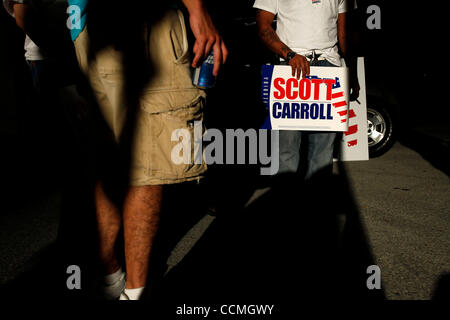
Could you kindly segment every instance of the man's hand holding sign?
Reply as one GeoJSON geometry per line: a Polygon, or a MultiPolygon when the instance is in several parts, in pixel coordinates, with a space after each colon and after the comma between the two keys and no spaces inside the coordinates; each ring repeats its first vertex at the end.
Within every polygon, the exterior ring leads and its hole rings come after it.
{"type": "Polygon", "coordinates": [[[296,53],[292,51],[287,54],[287,58],[286,60],[291,67],[292,69],[292,77],[297,77],[299,80],[301,75],[304,77],[308,76],[310,72],[310,66],[308,61],[305,56],[296,53]]]}

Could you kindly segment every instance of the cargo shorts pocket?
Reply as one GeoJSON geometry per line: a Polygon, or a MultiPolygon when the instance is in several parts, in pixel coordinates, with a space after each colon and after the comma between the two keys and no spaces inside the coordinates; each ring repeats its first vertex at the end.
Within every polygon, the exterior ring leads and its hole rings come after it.
{"type": "Polygon", "coordinates": [[[189,63],[189,46],[187,33],[185,21],[183,13],[179,10],[177,10],[178,21],[175,21],[175,26],[171,27],[170,35],[171,43],[173,48],[173,52],[174,62],[177,64],[185,64],[189,63]]]}
{"type": "Polygon", "coordinates": [[[141,108],[150,113],[158,113],[177,110],[191,104],[192,101],[196,101],[201,96],[205,97],[206,95],[204,91],[195,87],[192,82],[191,69],[188,40],[184,17],[181,11],[169,10],[163,19],[153,26],[151,30],[149,50],[149,58],[153,66],[153,73],[150,80],[143,90],[141,98],[141,108]]]}
{"type": "Polygon", "coordinates": [[[159,21],[150,27],[150,35],[148,38],[148,57],[151,63],[153,73],[146,90],[151,91],[176,90],[193,88],[191,77],[189,46],[184,16],[181,11],[169,10],[159,21]]]}
{"type": "Polygon", "coordinates": [[[162,180],[189,180],[202,174],[206,169],[206,165],[203,160],[202,155],[202,139],[204,131],[203,120],[203,115],[204,99],[201,97],[190,105],[186,107],[172,111],[164,112],[150,115],[153,120],[152,130],[152,134],[154,138],[153,146],[147,172],[148,175],[162,180]]]}

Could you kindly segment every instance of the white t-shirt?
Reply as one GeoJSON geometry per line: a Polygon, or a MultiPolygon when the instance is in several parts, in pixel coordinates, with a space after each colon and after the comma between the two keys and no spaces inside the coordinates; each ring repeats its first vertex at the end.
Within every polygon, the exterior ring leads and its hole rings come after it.
{"type": "MultiPolygon", "coordinates": [[[[26,35],[24,46],[25,52],[25,59],[31,61],[43,60],[46,58],[45,57],[39,47],[26,35]]],[[[16,3],[27,3],[30,1],[28,0],[3,0],[3,3],[6,10],[10,15],[14,17],[13,4],[16,3]]]]}
{"type": "Polygon", "coordinates": [[[277,34],[282,42],[298,54],[307,55],[311,54],[312,50],[320,54],[331,63],[340,66],[341,64],[337,44],[337,24],[338,14],[346,12],[347,0],[255,0],[254,7],[277,15],[277,34]]]}

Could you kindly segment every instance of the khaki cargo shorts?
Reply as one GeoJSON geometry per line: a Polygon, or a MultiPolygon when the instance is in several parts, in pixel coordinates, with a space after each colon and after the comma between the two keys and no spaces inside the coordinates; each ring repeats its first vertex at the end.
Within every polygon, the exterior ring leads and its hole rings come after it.
{"type": "MultiPolygon", "coordinates": [[[[134,126],[134,134],[131,148],[130,185],[136,186],[180,183],[199,179],[206,170],[204,161],[200,164],[189,163],[175,164],[171,158],[172,149],[181,142],[170,139],[175,129],[187,129],[191,134],[191,159],[194,159],[194,121],[202,121],[205,96],[205,92],[192,85],[188,42],[184,17],[180,10],[170,10],[153,26],[146,38],[148,50],[148,57],[155,69],[141,96],[134,126]]],[[[121,53],[113,48],[107,48],[97,53],[96,57],[88,64],[87,53],[89,41],[86,27],[75,41],[77,57],[81,68],[88,78],[104,119],[118,142],[122,132],[127,112],[124,94],[124,83],[121,53]]]]}

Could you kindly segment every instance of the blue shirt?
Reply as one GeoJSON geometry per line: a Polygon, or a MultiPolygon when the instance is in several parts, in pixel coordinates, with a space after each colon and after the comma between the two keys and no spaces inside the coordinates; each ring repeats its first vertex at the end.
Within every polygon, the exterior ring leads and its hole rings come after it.
{"type": "Polygon", "coordinates": [[[77,38],[84,28],[86,24],[87,10],[87,8],[88,0],[68,0],[69,8],[71,7],[69,6],[76,6],[79,8],[75,8],[69,11],[70,18],[71,17],[73,17],[72,22],[73,26],[70,31],[71,33],[71,37],[74,42],[76,38],[77,38]],[[77,24],[78,20],[79,18],[79,24],[78,22],[77,24]]]}

